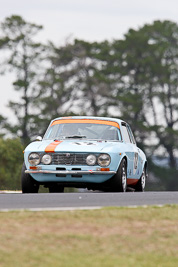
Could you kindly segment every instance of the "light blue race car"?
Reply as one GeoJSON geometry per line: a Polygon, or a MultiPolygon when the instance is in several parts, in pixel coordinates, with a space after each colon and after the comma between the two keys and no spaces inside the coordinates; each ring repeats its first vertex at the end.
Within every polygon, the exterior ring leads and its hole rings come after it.
{"type": "Polygon", "coordinates": [[[143,151],[137,147],[133,134],[129,125],[120,119],[103,117],[90,117],[76,116],[74,117],[63,117],[52,120],[43,138],[38,137],[36,141],[29,144],[24,151],[24,162],[21,175],[22,189],[22,193],[37,193],[41,184],[49,189],[49,192],[63,192],[65,187],[86,188],[90,190],[99,190],[107,192],[125,192],[128,188],[132,188],[136,191],[144,191],[147,175],[147,162],[146,157],[143,151]]]}

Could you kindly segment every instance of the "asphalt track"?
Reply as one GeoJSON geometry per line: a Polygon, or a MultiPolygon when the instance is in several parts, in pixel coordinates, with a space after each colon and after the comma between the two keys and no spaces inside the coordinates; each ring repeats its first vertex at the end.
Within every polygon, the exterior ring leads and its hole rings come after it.
{"type": "Polygon", "coordinates": [[[6,194],[0,194],[0,211],[17,210],[40,210],[55,210],[86,209],[90,209],[103,207],[114,206],[120,207],[125,206],[140,206],[155,205],[178,204],[178,192],[150,192],[138,193],[134,192],[118,193],[97,193],[94,192],[90,193],[51,193],[29,194],[23,194],[19,193],[13,194],[14,193],[6,194]]]}

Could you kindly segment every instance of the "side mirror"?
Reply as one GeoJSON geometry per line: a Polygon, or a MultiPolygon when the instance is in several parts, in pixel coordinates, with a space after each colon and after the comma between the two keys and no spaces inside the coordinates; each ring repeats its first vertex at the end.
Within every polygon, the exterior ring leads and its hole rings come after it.
{"type": "Polygon", "coordinates": [[[41,136],[37,136],[35,140],[36,141],[42,141],[42,137],[41,136]]]}

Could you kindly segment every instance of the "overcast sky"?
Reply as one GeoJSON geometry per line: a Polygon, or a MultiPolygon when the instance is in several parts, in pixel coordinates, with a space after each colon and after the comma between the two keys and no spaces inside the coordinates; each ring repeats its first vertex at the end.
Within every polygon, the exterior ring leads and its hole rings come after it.
{"type": "MultiPolygon", "coordinates": [[[[97,41],[118,39],[122,38],[129,28],[137,29],[147,23],[151,23],[155,20],[170,20],[178,23],[178,0],[123,0],[52,0],[0,0],[0,19],[1,23],[7,16],[14,14],[22,16],[27,21],[43,25],[44,29],[38,37],[43,41],[52,40],[57,45],[63,44],[68,37],[82,39],[88,41],[97,41]]],[[[13,89],[11,85],[13,78],[11,74],[6,74],[4,77],[0,76],[0,114],[11,116],[10,112],[6,106],[9,100],[18,100],[19,96],[13,89]]]]}

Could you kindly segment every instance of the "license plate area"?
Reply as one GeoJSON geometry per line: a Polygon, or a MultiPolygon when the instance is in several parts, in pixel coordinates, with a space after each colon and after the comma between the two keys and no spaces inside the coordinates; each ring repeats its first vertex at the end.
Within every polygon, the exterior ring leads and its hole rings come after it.
{"type": "MultiPolygon", "coordinates": [[[[82,178],[82,175],[80,174],[74,174],[70,176],[73,177],[82,178]]],[[[81,168],[72,168],[73,171],[77,171],[77,170],[81,171],[81,168]]]]}
{"type": "MultiPolygon", "coordinates": [[[[64,174],[56,174],[56,177],[66,177],[66,175],[64,174]]],[[[57,166],[56,170],[62,171],[66,171],[66,168],[58,168],[57,166]]]]}
{"type": "MultiPolygon", "coordinates": [[[[82,175],[80,174],[71,174],[71,177],[78,178],[82,178],[82,175]]],[[[63,168],[57,167],[56,170],[61,171],[66,171],[66,168],[63,168]]],[[[66,174],[56,174],[56,177],[66,177],[66,174]]],[[[70,170],[75,171],[81,171],[81,168],[73,168],[70,170]]]]}

